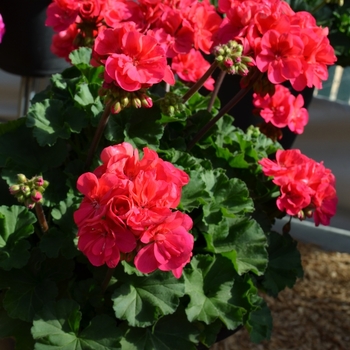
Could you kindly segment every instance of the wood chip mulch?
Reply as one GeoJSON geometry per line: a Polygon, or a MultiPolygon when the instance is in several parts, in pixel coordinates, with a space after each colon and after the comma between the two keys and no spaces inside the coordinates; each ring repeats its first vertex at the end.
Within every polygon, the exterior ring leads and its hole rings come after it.
{"type": "Polygon", "coordinates": [[[275,299],[271,297],[264,296],[271,310],[274,324],[271,339],[255,345],[249,341],[249,336],[246,330],[242,330],[218,344],[214,345],[210,350],[350,350],[350,254],[324,251],[313,245],[299,243],[299,249],[301,253],[304,270],[304,278],[297,281],[293,289],[286,289],[275,299]]]}

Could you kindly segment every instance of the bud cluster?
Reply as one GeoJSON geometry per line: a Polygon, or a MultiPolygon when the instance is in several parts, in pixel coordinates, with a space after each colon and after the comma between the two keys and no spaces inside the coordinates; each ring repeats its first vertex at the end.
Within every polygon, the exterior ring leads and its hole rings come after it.
{"type": "Polygon", "coordinates": [[[18,202],[22,203],[29,209],[33,209],[36,203],[42,202],[43,198],[42,194],[45,190],[49,184],[48,181],[45,181],[42,176],[35,176],[28,180],[24,174],[17,174],[17,184],[10,186],[9,189],[10,193],[17,198],[18,202]]]}
{"type": "Polygon", "coordinates": [[[185,105],[183,102],[182,96],[179,95],[173,92],[167,92],[164,97],[159,101],[159,105],[161,109],[162,113],[163,113],[169,116],[173,116],[184,111],[185,109],[185,105]]]}
{"type": "Polygon", "coordinates": [[[100,96],[104,97],[104,101],[105,105],[110,104],[111,108],[111,113],[116,114],[120,113],[122,109],[132,106],[136,108],[140,108],[142,107],[147,108],[151,108],[153,105],[152,97],[148,96],[145,89],[141,89],[137,91],[132,92],[126,91],[120,88],[113,84],[104,83],[103,87],[100,88],[99,93],[100,96]]]}
{"type": "Polygon", "coordinates": [[[223,44],[219,45],[214,48],[213,53],[215,55],[215,59],[221,69],[229,74],[237,74],[242,76],[246,76],[249,71],[248,67],[254,65],[253,59],[251,57],[243,55],[243,45],[239,44],[235,40],[230,40],[227,44],[223,44]]]}

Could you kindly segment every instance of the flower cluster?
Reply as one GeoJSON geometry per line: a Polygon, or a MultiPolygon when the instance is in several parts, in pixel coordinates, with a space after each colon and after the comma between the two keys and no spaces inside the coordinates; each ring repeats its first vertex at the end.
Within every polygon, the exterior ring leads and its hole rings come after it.
{"type": "Polygon", "coordinates": [[[22,203],[29,209],[33,209],[36,203],[42,202],[43,198],[43,193],[49,184],[48,181],[45,181],[42,176],[35,176],[29,180],[24,174],[17,174],[17,184],[10,186],[9,189],[10,193],[17,198],[18,202],[22,203]]]}
{"type": "Polygon", "coordinates": [[[0,13],[0,44],[2,41],[2,39],[5,32],[5,25],[3,21],[3,19],[0,13]]]}
{"type": "Polygon", "coordinates": [[[335,178],[329,169],[325,168],[322,162],[319,163],[300,153],[300,150],[285,150],[287,151],[278,150],[276,154],[276,162],[266,158],[259,162],[262,166],[264,174],[273,177],[273,182],[280,187],[281,194],[277,201],[277,205],[280,210],[292,216],[296,216],[300,219],[313,216],[316,226],[320,224],[329,225],[331,217],[335,215],[336,209],[337,199],[335,187],[335,178]]]}
{"type": "Polygon", "coordinates": [[[253,104],[258,109],[260,116],[264,119],[266,123],[271,123],[278,128],[282,128],[288,126],[290,130],[297,134],[302,134],[304,130],[304,126],[308,123],[309,118],[307,109],[303,108],[304,102],[303,96],[300,94],[297,96],[292,95],[289,89],[279,84],[275,86],[275,93],[271,96],[268,94],[262,96],[256,93],[253,94],[253,104]]]}
{"type": "Polygon", "coordinates": [[[93,173],[85,173],[80,176],[77,182],[77,188],[85,196],[79,208],[74,214],[74,220],[78,227],[78,247],[95,267],[105,264],[112,268],[116,266],[121,259],[134,259],[135,267],[143,273],[150,273],[157,269],[164,271],[172,271],[175,277],[180,277],[184,265],[189,262],[192,252],[194,241],[193,236],[188,232],[192,227],[192,219],[186,214],[174,210],[180,202],[182,187],[189,182],[189,176],[183,171],[176,168],[170,163],[159,158],[156,152],[148,148],[143,149],[144,154],[141,160],[136,148],[135,151],[130,143],[123,143],[105,148],[101,154],[102,165],[96,168],[93,173]]]}
{"type": "Polygon", "coordinates": [[[306,87],[322,88],[322,81],[328,78],[327,65],[331,65],[337,60],[327,37],[328,29],[322,29],[316,25],[316,21],[312,15],[306,12],[294,12],[286,2],[278,0],[219,0],[219,10],[226,15],[216,35],[217,43],[226,43],[230,40],[235,40],[242,43],[245,55],[252,55],[260,72],[267,72],[268,79],[274,84],[279,84],[285,81],[290,81],[294,89],[299,91],[306,87]]]}
{"type": "MultiPolygon", "coordinates": [[[[128,91],[134,91],[142,86],[150,86],[163,80],[171,84],[174,80],[170,68],[166,63],[167,59],[172,60],[171,69],[186,81],[196,82],[209,65],[200,52],[209,54],[213,44],[213,36],[218,29],[222,21],[214,6],[207,0],[200,2],[196,0],[164,1],[157,1],[143,0],[137,2],[120,0],[55,0],[48,8],[46,25],[51,26],[58,33],[53,37],[52,51],[59,56],[68,59],[68,55],[72,50],[81,46],[88,46],[92,47],[95,40],[94,55],[95,62],[106,66],[105,79],[128,91]]],[[[213,79],[209,79],[205,85],[208,89],[213,90],[213,79]]]]}

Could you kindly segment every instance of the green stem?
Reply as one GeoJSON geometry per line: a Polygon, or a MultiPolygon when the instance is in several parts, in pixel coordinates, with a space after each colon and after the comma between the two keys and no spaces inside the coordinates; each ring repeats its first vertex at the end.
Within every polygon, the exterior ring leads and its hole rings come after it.
{"type": "Polygon", "coordinates": [[[40,225],[41,230],[43,233],[44,235],[48,230],[49,228],[46,219],[41,203],[36,203],[35,206],[36,215],[38,219],[38,221],[40,225]]]}
{"type": "Polygon", "coordinates": [[[193,139],[189,144],[187,148],[187,150],[188,150],[192,149],[199,140],[203,138],[206,134],[216,123],[219,119],[220,119],[234,107],[250,90],[257,79],[259,77],[260,73],[257,69],[251,78],[249,85],[245,88],[241,89],[219,112],[216,116],[212,119],[195,135],[193,139]]]}
{"type": "Polygon", "coordinates": [[[183,103],[187,102],[189,98],[203,86],[206,81],[214,71],[217,68],[218,64],[216,60],[215,60],[201,78],[187,91],[183,97],[183,103]]]}
{"type": "Polygon", "coordinates": [[[96,151],[98,145],[104,130],[108,122],[110,114],[110,104],[107,104],[102,115],[98,126],[91,144],[90,148],[88,152],[87,159],[85,165],[85,169],[87,169],[88,170],[92,163],[92,161],[96,151]]]}
{"type": "Polygon", "coordinates": [[[226,72],[225,71],[221,71],[219,76],[216,81],[214,90],[211,95],[211,96],[207,109],[208,112],[211,112],[213,106],[218,93],[223,81],[226,74],[226,72]]]}
{"type": "Polygon", "coordinates": [[[106,273],[105,277],[101,285],[101,294],[103,295],[108,286],[111,279],[113,275],[115,268],[108,268],[107,272],[106,273]]]}
{"type": "Polygon", "coordinates": [[[309,12],[312,14],[313,14],[319,10],[327,4],[327,1],[325,0],[319,4],[309,12]]]}

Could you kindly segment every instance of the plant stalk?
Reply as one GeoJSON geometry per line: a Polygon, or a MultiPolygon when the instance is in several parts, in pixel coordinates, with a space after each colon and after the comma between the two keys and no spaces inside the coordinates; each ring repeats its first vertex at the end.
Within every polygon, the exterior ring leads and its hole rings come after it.
{"type": "Polygon", "coordinates": [[[207,132],[215,125],[217,121],[221,118],[233,108],[249,91],[259,76],[259,71],[257,70],[252,77],[249,84],[246,88],[241,89],[219,112],[216,116],[207,123],[194,137],[187,147],[187,151],[188,150],[192,149],[197,142],[206,135],[207,132]]]}
{"type": "Polygon", "coordinates": [[[92,163],[93,158],[100,140],[104,130],[108,122],[110,114],[110,108],[111,106],[108,102],[105,107],[104,111],[102,115],[98,126],[93,139],[89,150],[88,153],[85,165],[85,169],[87,169],[88,170],[92,163]]]}
{"type": "Polygon", "coordinates": [[[216,60],[215,60],[201,78],[187,91],[183,97],[183,103],[187,102],[189,98],[203,86],[205,82],[215,70],[217,68],[218,64],[216,60]]]}
{"type": "Polygon", "coordinates": [[[109,283],[113,275],[115,268],[108,268],[107,272],[103,281],[101,285],[101,295],[103,295],[108,286],[109,283]]]}
{"type": "Polygon", "coordinates": [[[226,74],[226,72],[225,71],[221,71],[216,81],[214,90],[211,95],[211,96],[207,109],[208,112],[211,112],[213,106],[218,93],[223,81],[226,74]]]}
{"type": "Polygon", "coordinates": [[[43,233],[44,235],[48,230],[49,228],[46,219],[41,203],[36,203],[35,206],[36,215],[38,219],[40,226],[41,230],[43,233]]]}
{"type": "Polygon", "coordinates": [[[327,1],[325,0],[323,1],[310,11],[311,14],[313,14],[322,8],[327,4],[327,1]]]}

